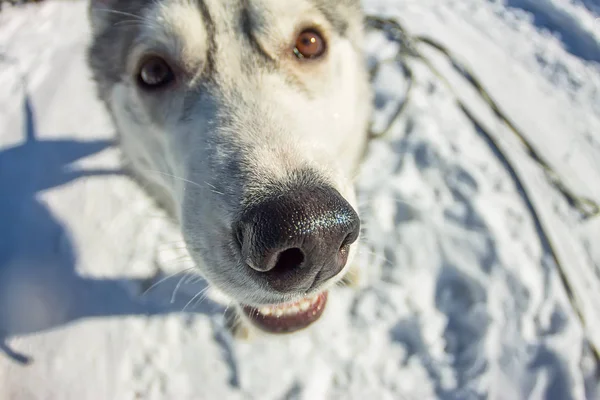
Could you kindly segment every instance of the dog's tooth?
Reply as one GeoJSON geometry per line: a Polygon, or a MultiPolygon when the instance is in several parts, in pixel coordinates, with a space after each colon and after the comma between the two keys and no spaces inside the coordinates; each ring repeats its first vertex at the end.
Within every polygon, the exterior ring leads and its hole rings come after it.
{"type": "Polygon", "coordinates": [[[277,308],[274,312],[275,316],[277,317],[281,317],[284,313],[284,312],[281,308],[277,308]]]}
{"type": "Polygon", "coordinates": [[[302,300],[300,303],[300,310],[303,311],[307,311],[310,307],[310,302],[306,300],[302,300]]]}
{"type": "Polygon", "coordinates": [[[294,305],[288,309],[288,314],[292,315],[297,314],[299,313],[300,309],[298,306],[294,305]]]}
{"type": "Polygon", "coordinates": [[[263,315],[268,316],[271,314],[271,308],[269,307],[262,307],[259,311],[259,313],[263,315]]]}

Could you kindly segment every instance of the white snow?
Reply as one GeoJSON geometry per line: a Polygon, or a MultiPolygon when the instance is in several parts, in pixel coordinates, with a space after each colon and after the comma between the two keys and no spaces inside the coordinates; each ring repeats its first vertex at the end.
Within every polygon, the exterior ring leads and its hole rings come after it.
{"type": "MultiPolygon", "coordinates": [[[[0,399],[367,399],[600,399],[600,374],[588,343],[600,344],[600,217],[582,221],[516,139],[438,52],[426,52],[493,136],[507,159],[502,158],[457,106],[452,93],[421,62],[410,61],[416,80],[405,112],[388,137],[373,141],[357,184],[366,228],[357,262],[364,272],[360,289],[335,288],[323,318],[312,328],[296,335],[248,342],[234,341],[224,326],[224,309],[205,288],[204,282],[186,270],[192,266],[176,229],[133,182],[117,173],[120,154],[107,142],[114,137],[111,123],[96,98],[83,57],[89,35],[84,2],[48,1],[36,6],[5,7],[0,14],[0,344],[0,399]],[[557,253],[587,324],[581,324],[513,174],[518,174],[557,253]]],[[[479,76],[488,90],[572,191],[600,202],[600,3],[594,0],[364,0],[367,12],[399,18],[413,34],[425,34],[445,44],[479,76]]],[[[397,101],[402,101],[407,84],[399,68],[387,66],[374,82],[378,91],[377,127],[383,125],[397,101]]],[[[367,48],[370,57],[384,58],[394,47],[377,34],[370,34],[367,48]]]]}

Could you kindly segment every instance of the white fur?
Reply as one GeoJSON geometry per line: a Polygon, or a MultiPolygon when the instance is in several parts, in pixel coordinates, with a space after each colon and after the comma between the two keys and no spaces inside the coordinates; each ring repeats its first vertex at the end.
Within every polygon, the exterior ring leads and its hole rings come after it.
{"type": "MultiPolygon", "coordinates": [[[[231,255],[231,225],[243,202],[262,197],[266,184],[286,181],[295,170],[310,166],[340,192],[356,210],[356,202],[352,182],[365,142],[371,101],[361,47],[360,13],[348,7],[348,39],[335,31],[326,17],[308,0],[249,0],[249,14],[254,26],[252,34],[261,50],[278,62],[275,70],[261,66],[261,55],[254,54],[244,37],[237,12],[242,0],[206,0],[205,4],[214,25],[214,42],[210,43],[209,27],[198,10],[197,0],[158,0],[145,11],[121,81],[109,84],[104,97],[120,133],[123,149],[135,172],[167,203],[180,223],[190,252],[208,281],[238,303],[253,304],[296,300],[295,296],[283,296],[250,279],[240,261],[231,255]],[[176,86],[162,93],[146,93],[137,89],[133,78],[141,57],[149,52],[163,55],[177,65],[182,77],[176,86]],[[299,29],[314,26],[321,30],[328,42],[327,57],[319,61],[302,63],[290,52],[299,29]],[[214,72],[209,83],[204,82],[210,48],[214,49],[214,72]],[[244,170],[237,174],[233,164],[244,170]]],[[[351,263],[356,245],[352,245],[347,266],[351,263]]]]}

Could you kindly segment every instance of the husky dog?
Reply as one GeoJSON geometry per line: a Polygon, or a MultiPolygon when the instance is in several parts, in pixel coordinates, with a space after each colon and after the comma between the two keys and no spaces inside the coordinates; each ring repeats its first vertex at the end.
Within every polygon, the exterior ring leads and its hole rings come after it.
{"type": "Polygon", "coordinates": [[[120,143],[134,177],[178,220],[188,250],[205,279],[232,300],[245,323],[267,333],[290,333],[306,327],[320,317],[327,303],[327,289],[343,278],[355,253],[360,227],[352,181],[366,146],[371,97],[368,75],[362,50],[363,18],[359,0],[91,0],[90,15],[93,37],[88,56],[100,99],[105,103],[119,133],[120,143]]]}

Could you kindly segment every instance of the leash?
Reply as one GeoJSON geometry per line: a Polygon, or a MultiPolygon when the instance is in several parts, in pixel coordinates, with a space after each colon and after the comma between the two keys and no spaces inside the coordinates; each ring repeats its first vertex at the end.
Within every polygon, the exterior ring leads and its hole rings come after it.
{"type": "MultiPolygon", "coordinates": [[[[587,326],[580,302],[575,295],[555,246],[543,227],[542,221],[521,178],[494,137],[460,98],[453,86],[447,79],[420,50],[421,45],[429,46],[444,55],[452,65],[478,93],[499,120],[506,125],[523,146],[526,152],[544,172],[550,184],[560,192],[570,206],[578,212],[584,221],[600,216],[600,207],[597,202],[574,193],[564,182],[544,158],[534,147],[494,100],[474,73],[463,63],[458,60],[447,47],[431,38],[419,35],[413,36],[395,19],[367,16],[366,20],[367,28],[383,32],[388,39],[397,43],[400,47],[394,57],[378,62],[370,73],[373,80],[382,66],[393,62],[400,66],[408,82],[404,100],[397,108],[385,127],[379,131],[370,130],[370,139],[386,137],[395,124],[402,116],[411,97],[414,84],[414,74],[407,60],[412,59],[419,61],[426,65],[430,71],[446,85],[453,95],[457,104],[466,116],[480,131],[511,174],[532,216],[541,240],[547,247],[552,258],[558,269],[560,278],[573,308],[576,312],[583,326],[587,326]]],[[[588,341],[595,358],[596,364],[600,366],[600,342],[588,341]]]]}

